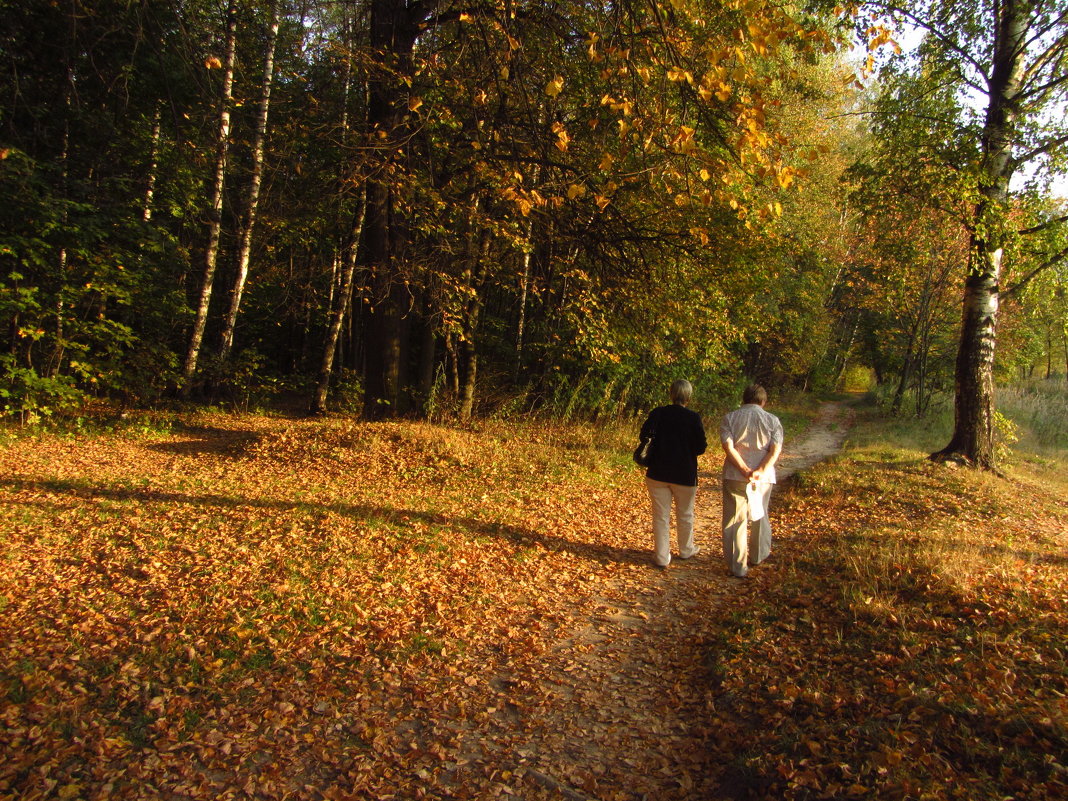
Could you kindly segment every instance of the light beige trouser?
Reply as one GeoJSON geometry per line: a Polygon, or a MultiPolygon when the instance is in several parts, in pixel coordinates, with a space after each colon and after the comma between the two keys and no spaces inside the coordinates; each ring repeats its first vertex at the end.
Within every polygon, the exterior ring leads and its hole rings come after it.
{"type": "Polygon", "coordinates": [[[749,565],[759,564],[770,555],[772,537],[768,511],[771,492],[773,485],[769,483],[762,484],[762,493],[764,514],[759,521],[750,522],[746,488],[748,481],[726,480],[722,481],[723,489],[722,516],[724,554],[732,574],[739,576],[747,575],[749,565]],[[756,549],[755,558],[749,559],[749,539],[752,533],[756,535],[756,549]]]}
{"type": "Polygon", "coordinates": [[[670,541],[670,528],[672,505],[674,501],[679,552],[680,558],[686,559],[691,557],[698,551],[694,544],[694,514],[696,491],[696,486],[686,486],[645,478],[651,502],[654,542],[654,562],[664,568],[671,562],[670,541]]]}

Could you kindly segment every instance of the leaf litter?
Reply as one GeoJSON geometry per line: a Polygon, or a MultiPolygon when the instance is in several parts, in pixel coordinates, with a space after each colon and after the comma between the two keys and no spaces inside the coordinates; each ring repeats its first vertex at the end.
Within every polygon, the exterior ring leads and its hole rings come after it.
{"type": "Polygon", "coordinates": [[[1064,788],[1064,516],[1034,489],[1020,494],[919,463],[886,464],[854,458],[813,470],[775,501],[776,553],[747,583],[725,578],[718,548],[716,459],[704,457],[698,536],[706,552],[663,573],[650,569],[646,501],[639,474],[627,462],[626,440],[587,428],[546,425],[461,431],[423,424],[201,415],[167,434],[17,437],[5,445],[0,487],[0,798],[561,798],[594,799],[811,798],[1057,798],[1064,788]]]}

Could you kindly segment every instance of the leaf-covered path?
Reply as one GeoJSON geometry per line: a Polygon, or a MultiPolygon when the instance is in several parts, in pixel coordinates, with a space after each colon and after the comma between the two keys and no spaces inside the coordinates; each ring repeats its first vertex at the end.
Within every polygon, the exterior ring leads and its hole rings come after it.
{"type": "MultiPolygon", "coordinates": [[[[745,609],[746,599],[775,577],[781,549],[790,549],[790,542],[777,542],[774,556],[742,582],[727,575],[719,532],[720,505],[718,476],[704,473],[698,497],[697,540],[703,552],[687,562],[675,559],[667,571],[640,568],[611,583],[598,598],[592,614],[540,664],[541,675],[526,676],[550,702],[537,705],[538,715],[506,715],[496,739],[513,743],[514,776],[540,788],[545,798],[595,799],[706,799],[719,797],[724,767],[713,755],[722,752],[713,721],[716,676],[709,649],[715,647],[712,632],[726,616],[745,609]]],[[[838,451],[848,430],[849,410],[838,402],[823,403],[816,423],[797,441],[786,443],[780,473],[783,480],[838,451]]],[[[503,708],[507,708],[511,677],[500,680],[503,708]]],[[[532,798],[530,789],[515,789],[517,797],[532,798]]]]}

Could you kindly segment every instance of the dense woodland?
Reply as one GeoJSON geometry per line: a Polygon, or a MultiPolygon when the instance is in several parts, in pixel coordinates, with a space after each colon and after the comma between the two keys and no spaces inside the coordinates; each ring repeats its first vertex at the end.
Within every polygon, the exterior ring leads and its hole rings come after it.
{"type": "Polygon", "coordinates": [[[705,398],[725,398],[747,377],[778,387],[832,388],[853,368],[870,371],[887,403],[900,412],[923,414],[935,393],[956,391],[957,430],[946,452],[992,462],[994,380],[1068,374],[1068,210],[1051,180],[1066,169],[1066,0],[923,1],[837,8],[756,0],[589,3],[425,0],[0,0],[0,404],[7,415],[30,421],[99,396],[143,405],[175,398],[244,405],[288,397],[311,409],[443,418],[544,408],[560,414],[611,414],[659,401],[668,377],[691,376],[705,398]]]}

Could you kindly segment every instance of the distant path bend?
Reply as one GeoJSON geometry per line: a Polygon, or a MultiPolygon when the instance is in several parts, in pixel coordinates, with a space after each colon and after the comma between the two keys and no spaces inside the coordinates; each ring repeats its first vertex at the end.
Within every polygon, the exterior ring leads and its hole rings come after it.
{"type": "Polygon", "coordinates": [[[778,480],[787,480],[795,474],[837,454],[841,449],[853,421],[853,411],[847,404],[840,401],[828,401],[821,403],[818,417],[797,443],[788,442],[777,467],[778,480]]]}

